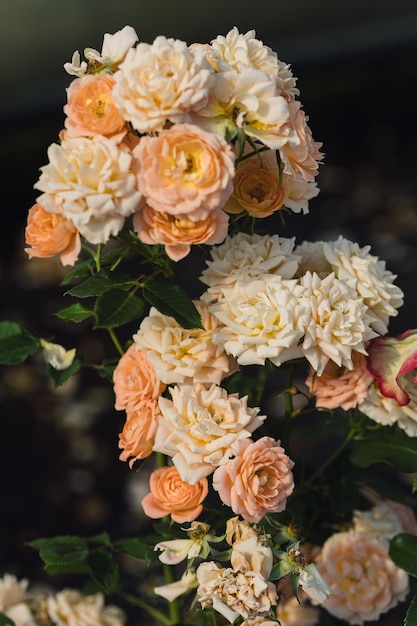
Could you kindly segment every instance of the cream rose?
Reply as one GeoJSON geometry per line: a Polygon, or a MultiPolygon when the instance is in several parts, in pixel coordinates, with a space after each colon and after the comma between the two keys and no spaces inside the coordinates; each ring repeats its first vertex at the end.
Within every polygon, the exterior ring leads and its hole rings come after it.
{"type": "Polygon", "coordinates": [[[240,398],[235,394],[228,394],[225,389],[215,385],[210,386],[196,385],[178,385],[170,389],[172,400],[161,397],[159,403],[162,414],[156,436],[154,450],[170,456],[178,470],[182,480],[194,484],[211,473],[219,466],[224,464],[229,460],[230,448],[234,441],[247,438],[263,423],[265,416],[259,415],[259,409],[247,407],[247,397],[240,398]]]}
{"type": "Polygon", "coordinates": [[[49,164],[41,168],[41,175],[34,188],[46,192],[38,198],[38,202],[48,211],[55,212],[51,205],[51,196],[63,216],[68,219],[88,242],[95,244],[107,242],[111,236],[116,236],[123,226],[126,218],[137,210],[141,201],[141,195],[136,187],[136,179],[130,168],[131,164],[131,156],[127,149],[120,148],[110,139],[98,135],[93,138],[75,138],[62,141],[61,145],[53,144],[48,149],[49,164]]]}
{"type": "Polygon", "coordinates": [[[224,139],[190,124],[176,124],[170,128],[162,131],[156,136],[144,136],[133,151],[139,187],[147,202],[154,210],[180,217],[188,216],[193,221],[205,220],[211,212],[222,208],[233,191],[234,163],[235,157],[233,149],[224,139]]]}
{"type": "Polygon", "coordinates": [[[155,370],[159,379],[166,384],[177,383],[214,383],[219,384],[224,377],[229,374],[234,367],[221,344],[215,341],[214,334],[219,326],[215,317],[209,313],[205,304],[195,300],[196,309],[201,313],[203,329],[183,329],[174,318],[163,314],[153,307],[149,310],[149,315],[143,320],[138,331],[133,337],[137,348],[145,352],[147,358],[155,370]]]}
{"type": "Polygon", "coordinates": [[[287,499],[293,491],[294,485],[292,470],[294,463],[286,454],[279,442],[269,437],[263,437],[255,442],[248,439],[244,439],[234,442],[230,449],[230,459],[227,463],[216,469],[213,475],[213,488],[218,492],[221,499],[224,503],[232,508],[233,512],[242,516],[244,520],[253,523],[258,523],[267,513],[278,513],[285,510],[287,499]]]}
{"type": "Polygon", "coordinates": [[[124,119],[131,122],[132,126],[141,133],[147,133],[158,130],[162,130],[167,120],[175,124],[188,121],[190,111],[196,110],[206,104],[214,77],[214,72],[207,60],[203,49],[190,49],[184,41],[158,36],[151,45],[141,41],[134,49],[130,49],[114,76],[116,84],[113,93],[114,99],[124,119]]]}
{"type": "Polygon", "coordinates": [[[98,594],[84,596],[77,590],[69,589],[65,589],[54,595],[48,596],[47,601],[47,610],[50,617],[57,626],[87,626],[122,626],[125,622],[125,617],[122,611],[118,608],[111,605],[105,606],[104,601],[104,595],[98,594]]]}
{"type": "Polygon", "coordinates": [[[305,114],[300,101],[293,101],[289,102],[289,110],[293,126],[300,141],[296,144],[286,144],[280,151],[280,155],[284,165],[284,172],[294,178],[300,174],[305,181],[313,181],[318,173],[319,164],[322,160],[324,155],[319,150],[322,144],[313,140],[311,129],[308,125],[308,118],[305,114]]]}
{"type": "Polygon", "coordinates": [[[329,613],[353,625],[375,620],[403,600],[408,592],[408,576],[406,572],[398,568],[389,557],[387,545],[371,534],[350,531],[333,534],[324,544],[317,565],[320,572],[328,584],[332,592],[330,596],[323,606],[329,613]]]}

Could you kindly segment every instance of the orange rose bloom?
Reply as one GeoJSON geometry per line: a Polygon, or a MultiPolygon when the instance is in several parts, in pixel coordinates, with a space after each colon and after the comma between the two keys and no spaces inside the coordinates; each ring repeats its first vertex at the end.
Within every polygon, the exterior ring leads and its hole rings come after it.
{"type": "Polygon", "coordinates": [[[241,161],[237,167],[235,176],[233,193],[224,206],[224,210],[233,214],[239,213],[245,210],[252,216],[256,218],[265,218],[282,208],[289,194],[288,176],[283,178],[281,187],[279,180],[279,171],[275,151],[269,150],[241,161]]]}
{"type": "Polygon", "coordinates": [[[142,501],[142,505],[146,515],[154,519],[160,518],[170,514],[173,521],[180,523],[193,521],[199,516],[203,509],[202,502],[206,497],[208,493],[208,482],[206,478],[202,478],[198,483],[192,485],[182,480],[175,466],[167,466],[156,469],[151,475],[150,480],[150,493],[145,496],[142,501]]]}
{"type": "Polygon", "coordinates": [[[131,457],[129,464],[131,468],[135,460],[145,458],[151,454],[157,426],[157,419],[160,414],[158,399],[166,387],[157,377],[155,370],[148,360],[145,354],[137,349],[135,344],[132,344],[121,358],[114,371],[113,376],[116,410],[126,410],[126,421],[122,432],[119,436],[119,448],[123,449],[119,460],[126,461],[131,457]]]}
{"type": "Polygon", "coordinates": [[[369,387],[373,380],[373,378],[367,367],[366,357],[362,354],[352,350],[352,360],[354,367],[352,371],[344,367],[338,367],[334,362],[330,361],[321,376],[317,376],[312,369],[305,383],[316,398],[316,407],[326,409],[335,409],[340,407],[346,411],[357,406],[367,397],[369,387]]]}
{"type": "Polygon", "coordinates": [[[31,207],[28,213],[27,223],[25,231],[25,241],[30,247],[24,249],[29,257],[51,258],[59,254],[63,265],[73,265],[77,259],[81,248],[80,236],[73,224],[59,213],[51,213],[47,211],[38,203],[31,207]]]}
{"type": "Polygon", "coordinates": [[[67,90],[68,102],[63,109],[66,115],[65,126],[67,130],[66,137],[90,137],[97,135],[111,136],[114,140],[121,140],[126,133],[126,123],[113,101],[112,90],[115,83],[114,78],[106,73],[98,75],[86,75],[73,81],[67,90]]]}
{"type": "Polygon", "coordinates": [[[147,205],[134,214],[133,221],[133,228],[142,242],[148,244],[164,244],[167,255],[174,261],[178,261],[185,257],[189,252],[192,244],[206,244],[210,245],[223,242],[228,232],[228,216],[221,210],[213,211],[206,219],[194,221],[187,216],[176,216],[156,211],[147,205]]]}

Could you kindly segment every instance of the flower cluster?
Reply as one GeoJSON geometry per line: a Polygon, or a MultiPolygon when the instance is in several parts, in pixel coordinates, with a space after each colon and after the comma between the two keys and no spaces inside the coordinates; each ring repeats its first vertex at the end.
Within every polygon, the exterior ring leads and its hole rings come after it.
{"type": "Polygon", "coordinates": [[[124,612],[118,607],[111,605],[105,605],[103,594],[84,595],[77,589],[66,588],[60,591],[47,591],[28,590],[29,581],[25,579],[18,580],[13,574],[5,574],[0,580],[0,615],[7,619],[4,623],[20,626],[66,626],[70,624],[74,626],[124,626],[126,619],[124,612]]]}
{"type": "MultiPolygon", "coordinates": [[[[114,387],[114,408],[126,415],[119,437],[120,459],[136,469],[149,460],[149,489],[140,502],[145,516],[156,521],[150,541],[104,543],[99,554],[107,568],[117,548],[175,568],[164,584],[153,585],[152,594],[170,602],[170,619],[142,599],[136,603],[162,624],[191,623],[184,615],[198,606],[200,625],[221,621],[252,626],[318,624],[322,610],[353,625],[377,619],[407,597],[410,574],[393,560],[389,543],[404,534],[415,539],[417,522],[402,481],[403,473],[416,472],[415,445],[417,434],[417,330],[389,338],[388,325],[403,303],[403,294],[384,262],[341,234],[335,241],[303,241],[262,231],[264,220],[280,210],[280,215],[304,214],[319,190],[315,181],[323,156],[309,126],[290,67],[250,31],[243,35],[236,28],[204,45],[158,36],[151,44],[139,41],[133,28],[127,27],[113,35],[106,34],[101,52],[87,47],[84,62],[77,51],[64,69],[74,77],[67,90],[64,125],[34,188],[42,192],[29,212],[26,231],[28,257],[55,257],[74,268],[67,278],[83,281],[67,293],[80,298],[98,297],[92,309],[79,303],[61,312],[63,318],[78,322],[93,316],[96,327],[108,329],[118,354],[101,369],[114,387]],[[201,295],[192,298],[177,281],[176,269],[194,246],[204,243],[205,265],[197,277],[201,295]],[[398,503],[388,499],[386,481],[359,470],[376,460],[392,464],[399,472],[398,503]],[[284,395],[283,412],[267,396],[273,375],[287,373],[271,395],[284,395]],[[120,341],[115,331],[125,323],[133,322],[137,331],[120,341]],[[367,480],[382,491],[370,496],[367,480]],[[295,409],[294,396],[305,403],[295,409]],[[313,421],[313,429],[296,418],[313,421]]],[[[70,591],[46,601],[51,622],[78,624],[79,605],[95,613],[94,624],[117,626],[95,595],[85,599],[70,591]]],[[[43,338],[39,343],[55,381],[61,384],[80,367],[81,357],[43,338]]],[[[23,333],[13,325],[7,330],[13,338],[23,333]]]]}

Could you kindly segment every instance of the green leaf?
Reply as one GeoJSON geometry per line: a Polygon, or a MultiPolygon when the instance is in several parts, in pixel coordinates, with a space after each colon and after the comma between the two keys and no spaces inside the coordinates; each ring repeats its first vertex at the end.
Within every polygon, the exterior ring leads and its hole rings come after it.
{"type": "Polygon", "coordinates": [[[143,314],[144,308],[144,302],[132,293],[127,293],[123,290],[113,289],[102,294],[97,300],[95,308],[95,312],[97,321],[94,328],[111,328],[118,327],[139,318],[143,314]]]}
{"type": "Polygon", "coordinates": [[[0,626],[16,626],[14,621],[9,618],[8,616],[3,613],[0,613],[0,626]]]}
{"type": "Polygon", "coordinates": [[[415,626],[417,623],[417,593],[413,598],[408,608],[404,622],[404,626],[415,626]]]}
{"type": "Polygon", "coordinates": [[[81,262],[77,262],[73,270],[69,271],[67,275],[63,279],[60,284],[64,286],[71,283],[75,279],[83,279],[87,277],[91,276],[94,271],[95,267],[95,262],[93,259],[89,259],[81,262]]]}
{"type": "Polygon", "coordinates": [[[113,382],[113,374],[114,370],[118,363],[118,360],[110,359],[106,359],[97,370],[98,375],[102,378],[113,382]]]}
{"type": "Polygon", "coordinates": [[[111,289],[117,288],[127,288],[134,284],[132,277],[119,274],[105,270],[101,270],[79,285],[76,286],[64,293],[66,294],[80,298],[96,297],[111,289]]]}
{"type": "Polygon", "coordinates": [[[61,310],[55,314],[58,318],[69,321],[72,321],[78,323],[83,321],[89,317],[94,316],[94,312],[90,310],[85,307],[80,303],[76,303],[61,310]]]}
{"type": "Polygon", "coordinates": [[[203,329],[201,317],[187,292],[178,285],[170,281],[159,278],[160,279],[153,279],[145,283],[143,290],[143,295],[150,304],[163,314],[172,317],[185,329],[192,329],[196,328],[203,329]]]}
{"type": "Polygon", "coordinates": [[[138,538],[127,538],[116,541],[113,546],[115,550],[134,557],[138,559],[146,560],[148,549],[149,551],[149,546],[143,542],[138,538]]]}
{"type": "Polygon", "coordinates": [[[0,365],[18,364],[23,362],[40,348],[40,342],[21,326],[13,322],[4,321],[0,323],[0,365]]]}
{"type": "Polygon", "coordinates": [[[280,579],[286,575],[291,571],[291,566],[286,559],[281,559],[272,569],[269,578],[270,581],[275,581],[280,579]]]}
{"type": "Polygon", "coordinates": [[[351,455],[351,462],[361,467],[366,467],[375,463],[384,463],[392,466],[401,472],[412,473],[417,472],[417,439],[407,436],[405,432],[401,430],[384,429],[374,432],[372,437],[360,441],[356,446],[351,455]]]}
{"type": "Polygon", "coordinates": [[[63,385],[70,378],[76,374],[80,369],[82,365],[82,361],[77,357],[75,357],[71,365],[67,368],[63,370],[58,370],[52,367],[49,363],[47,369],[48,369],[48,373],[53,383],[55,388],[63,385]]]}
{"type": "Polygon", "coordinates": [[[26,544],[39,551],[39,555],[44,563],[46,568],[56,568],[60,566],[69,566],[74,564],[81,563],[87,559],[89,551],[86,541],[79,536],[69,535],[64,535],[51,538],[44,538],[38,539],[26,544]]]}
{"type": "Polygon", "coordinates": [[[398,567],[404,570],[413,576],[417,576],[417,536],[412,535],[405,533],[400,533],[391,539],[389,547],[389,555],[390,557],[398,567]]]}
{"type": "Polygon", "coordinates": [[[111,542],[109,534],[105,531],[102,532],[97,534],[93,536],[87,538],[87,541],[92,543],[105,544],[110,544],[111,542]]]}
{"type": "Polygon", "coordinates": [[[96,582],[102,589],[106,593],[110,593],[117,588],[119,581],[119,568],[112,555],[105,549],[100,548],[90,552],[88,559],[88,563],[90,567],[92,576],[96,582]]]}

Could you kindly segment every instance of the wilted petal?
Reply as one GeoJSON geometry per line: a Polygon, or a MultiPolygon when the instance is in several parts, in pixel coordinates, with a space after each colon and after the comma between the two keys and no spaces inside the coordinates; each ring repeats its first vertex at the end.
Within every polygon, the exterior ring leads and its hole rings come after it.
{"type": "Polygon", "coordinates": [[[163,552],[159,556],[159,560],[163,563],[171,565],[177,564],[179,563],[188,557],[190,549],[193,545],[193,540],[189,539],[185,539],[183,540],[179,539],[159,543],[155,545],[154,550],[160,550],[163,552]]]}
{"type": "MultiPolygon", "coordinates": [[[[395,337],[379,337],[371,341],[368,347],[368,368],[371,372],[377,381],[380,391],[383,396],[395,399],[400,406],[408,404],[410,396],[403,388],[400,381],[401,377],[416,369],[417,369],[417,329],[411,329],[395,337]]],[[[413,382],[417,384],[417,374],[413,382]]]]}
{"type": "Polygon", "coordinates": [[[154,588],[155,594],[165,598],[170,602],[174,601],[178,597],[183,594],[195,587],[197,587],[197,579],[193,570],[189,570],[184,573],[180,580],[169,584],[154,588]]]}
{"type": "Polygon", "coordinates": [[[305,593],[315,602],[321,604],[327,600],[331,594],[331,590],[330,589],[318,570],[314,563],[306,565],[300,575],[299,582],[305,593]]]}
{"type": "Polygon", "coordinates": [[[41,338],[40,343],[42,348],[43,348],[45,360],[56,370],[64,370],[68,368],[72,363],[75,357],[76,352],[75,348],[67,351],[64,347],[58,344],[52,343],[42,339],[41,338]]]}

